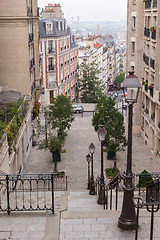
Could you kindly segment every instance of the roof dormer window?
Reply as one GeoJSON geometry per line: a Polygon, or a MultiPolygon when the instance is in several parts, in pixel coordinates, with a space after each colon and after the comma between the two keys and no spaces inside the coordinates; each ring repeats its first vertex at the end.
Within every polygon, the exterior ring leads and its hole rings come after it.
{"type": "Polygon", "coordinates": [[[51,35],[52,33],[52,23],[46,23],[46,33],[47,35],[51,35]]]}

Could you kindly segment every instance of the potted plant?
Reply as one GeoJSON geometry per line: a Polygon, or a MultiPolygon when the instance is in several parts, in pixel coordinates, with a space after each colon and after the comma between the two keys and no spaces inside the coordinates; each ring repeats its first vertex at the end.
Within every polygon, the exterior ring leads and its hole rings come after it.
{"type": "Polygon", "coordinates": [[[107,159],[110,160],[114,160],[116,155],[116,150],[117,144],[113,142],[110,142],[107,148],[107,159]]]}
{"type": "Polygon", "coordinates": [[[111,178],[115,177],[119,172],[119,171],[118,167],[116,170],[115,166],[112,168],[106,168],[105,171],[106,177],[111,178]]]}
{"type": "Polygon", "coordinates": [[[153,181],[151,174],[147,171],[145,170],[143,170],[140,175],[139,178],[139,180],[136,186],[138,187],[142,187],[143,188],[147,186],[147,182],[148,183],[151,181],[153,181]]]}
{"type": "Polygon", "coordinates": [[[153,26],[151,28],[150,26],[150,31],[153,32],[157,29],[155,28],[157,27],[153,26]]]}

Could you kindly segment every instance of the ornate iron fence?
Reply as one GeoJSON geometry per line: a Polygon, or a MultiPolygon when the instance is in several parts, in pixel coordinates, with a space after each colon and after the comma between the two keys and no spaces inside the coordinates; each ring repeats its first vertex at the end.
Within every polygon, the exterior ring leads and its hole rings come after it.
{"type": "Polygon", "coordinates": [[[63,190],[63,191],[67,190],[67,176],[58,176],[53,173],[49,174],[45,174],[20,174],[14,175],[0,174],[0,211],[7,212],[9,216],[12,211],[32,211],[51,210],[54,214],[54,192],[57,190],[63,190]]]}

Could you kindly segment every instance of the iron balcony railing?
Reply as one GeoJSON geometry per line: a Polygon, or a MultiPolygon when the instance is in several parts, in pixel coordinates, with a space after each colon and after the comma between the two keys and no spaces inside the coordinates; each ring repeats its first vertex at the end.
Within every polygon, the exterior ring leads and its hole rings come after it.
{"type": "Polygon", "coordinates": [[[43,174],[19,174],[15,175],[1,174],[0,177],[0,211],[8,213],[9,216],[12,211],[34,211],[51,210],[54,214],[54,191],[59,190],[63,191],[67,190],[67,176],[58,176],[53,173],[47,174],[41,173],[43,174]]]}
{"type": "Polygon", "coordinates": [[[150,59],[150,67],[153,69],[155,69],[155,60],[151,58],[150,59]]]}
{"type": "Polygon", "coordinates": [[[34,35],[35,34],[31,33],[29,35],[29,43],[31,43],[34,39],[34,35]]]}
{"type": "Polygon", "coordinates": [[[34,59],[33,57],[30,61],[30,71],[34,66],[34,59]]]}
{"type": "Polygon", "coordinates": [[[153,8],[157,8],[157,0],[153,0],[153,8]]]}
{"type": "Polygon", "coordinates": [[[150,9],[151,7],[151,0],[145,0],[145,9],[150,9]]]}
{"type": "Polygon", "coordinates": [[[150,37],[150,29],[145,27],[144,30],[144,36],[149,37],[150,37]]]}
{"type": "Polygon", "coordinates": [[[27,6],[27,16],[32,16],[32,8],[29,6],[27,6]]]}
{"type": "Polygon", "coordinates": [[[55,70],[55,65],[48,65],[48,70],[51,71],[55,70]]]}
{"type": "Polygon", "coordinates": [[[48,54],[55,53],[55,48],[51,47],[49,48],[48,49],[48,54]]]}
{"type": "Polygon", "coordinates": [[[147,66],[148,64],[149,66],[149,57],[145,55],[147,54],[143,53],[143,60],[147,66]]]}
{"type": "Polygon", "coordinates": [[[155,40],[156,40],[156,29],[154,29],[153,31],[152,29],[151,38],[155,40]]]}

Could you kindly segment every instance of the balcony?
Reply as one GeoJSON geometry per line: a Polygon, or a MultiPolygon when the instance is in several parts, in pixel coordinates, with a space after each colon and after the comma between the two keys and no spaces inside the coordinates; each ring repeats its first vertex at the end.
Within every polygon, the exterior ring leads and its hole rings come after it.
{"type": "Polygon", "coordinates": [[[152,122],[153,120],[155,123],[155,113],[154,111],[151,115],[152,122]]]}
{"type": "Polygon", "coordinates": [[[151,88],[150,91],[150,95],[153,99],[153,88],[151,88]]]}
{"type": "Polygon", "coordinates": [[[37,9],[37,17],[41,16],[40,15],[39,12],[40,8],[38,6],[37,9]]]}
{"type": "Polygon", "coordinates": [[[34,59],[33,57],[30,61],[30,71],[34,66],[34,59]]]}
{"type": "Polygon", "coordinates": [[[145,9],[150,9],[151,7],[151,0],[147,0],[143,1],[145,2],[145,9]]]}
{"type": "Polygon", "coordinates": [[[150,29],[145,27],[144,30],[144,36],[149,37],[150,37],[150,29]]]}
{"type": "Polygon", "coordinates": [[[145,63],[145,64],[149,66],[149,57],[145,55],[147,54],[143,53],[143,60],[145,63]]]}
{"type": "Polygon", "coordinates": [[[48,70],[50,71],[54,71],[55,69],[55,65],[48,65],[48,70]]]}
{"type": "Polygon", "coordinates": [[[27,16],[31,17],[32,15],[32,8],[28,6],[27,7],[27,16]]]}
{"type": "Polygon", "coordinates": [[[48,82],[48,88],[55,88],[56,86],[56,81],[50,81],[52,82],[48,82]]]}
{"type": "Polygon", "coordinates": [[[55,48],[51,48],[53,47],[49,48],[48,49],[48,54],[56,53],[55,52],[55,48]]]}
{"type": "Polygon", "coordinates": [[[150,67],[153,69],[155,69],[155,59],[154,61],[151,57],[150,60],[150,67]]]}
{"type": "Polygon", "coordinates": [[[29,43],[31,43],[34,39],[34,35],[35,34],[31,33],[29,35],[29,43]]]}
{"type": "Polygon", "coordinates": [[[155,40],[156,40],[156,29],[153,29],[151,32],[151,38],[155,40]]]}
{"type": "Polygon", "coordinates": [[[146,107],[145,112],[147,114],[149,114],[149,111],[146,107]]]}
{"type": "Polygon", "coordinates": [[[157,8],[157,0],[153,0],[153,8],[157,8]]]}

